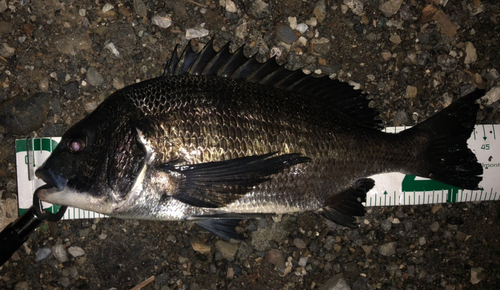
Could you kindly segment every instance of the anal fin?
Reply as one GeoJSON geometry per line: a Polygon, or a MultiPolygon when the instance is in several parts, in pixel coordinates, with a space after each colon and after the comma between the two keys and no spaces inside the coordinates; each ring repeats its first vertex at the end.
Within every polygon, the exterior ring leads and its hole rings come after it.
{"type": "Polygon", "coordinates": [[[325,202],[325,207],[323,208],[322,215],[326,218],[340,225],[352,228],[354,228],[355,216],[363,216],[366,212],[362,202],[365,202],[366,198],[366,194],[374,185],[374,180],[369,178],[364,178],[356,181],[356,182],[352,187],[347,189],[340,193],[333,196],[325,202]]]}
{"type": "Polygon", "coordinates": [[[242,240],[243,238],[241,234],[237,233],[235,228],[239,225],[239,222],[243,219],[219,219],[207,218],[209,219],[200,220],[195,222],[196,225],[210,232],[215,235],[220,237],[225,240],[232,240],[230,239],[238,240],[242,240]]]}

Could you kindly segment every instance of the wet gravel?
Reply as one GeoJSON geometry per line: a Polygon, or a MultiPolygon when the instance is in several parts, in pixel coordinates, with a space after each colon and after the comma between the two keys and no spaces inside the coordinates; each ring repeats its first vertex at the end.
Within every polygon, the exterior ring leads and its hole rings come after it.
{"type": "MultiPolygon", "coordinates": [[[[491,91],[489,99],[483,100],[478,123],[500,123],[499,105],[500,83],[500,4],[496,1],[399,0],[383,1],[348,0],[341,1],[257,0],[113,1],[64,0],[32,1],[0,0],[0,162],[1,228],[16,218],[15,200],[16,194],[14,139],[30,136],[58,136],[91,111],[112,92],[124,86],[161,75],[164,62],[177,44],[185,46],[189,38],[198,49],[213,36],[218,47],[230,41],[233,49],[245,44],[247,54],[257,54],[261,62],[274,55],[291,69],[303,68],[312,73],[330,75],[365,90],[387,125],[412,125],[439,111],[454,99],[477,88],[491,91]]],[[[144,281],[144,289],[444,289],[500,289],[500,218],[498,202],[370,208],[357,229],[347,229],[326,221],[311,213],[244,221],[239,228],[247,238],[239,243],[228,243],[188,223],[108,219],[65,221],[43,224],[28,241],[0,270],[0,289],[130,289],[144,281]]]]}

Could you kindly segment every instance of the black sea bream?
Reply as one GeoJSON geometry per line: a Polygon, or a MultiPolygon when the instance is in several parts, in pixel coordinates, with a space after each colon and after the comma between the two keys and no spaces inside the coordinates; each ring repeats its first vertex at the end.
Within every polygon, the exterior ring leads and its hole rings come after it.
{"type": "Polygon", "coordinates": [[[465,143],[474,128],[478,107],[475,100],[484,95],[482,91],[477,91],[461,98],[428,120],[398,134],[383,133],[375,110],[368,107],[366,96],[345,83],[325,77],[319,78],[306,75],[301,71],[288,71],[273,59],[263,64],[244,56],[242,48],[231,54],[228,44],[216,53],[211,40],[200,53],[195,53],[189,44],[179,58],[176,49],[167,65],[164,76],[128,86],[112,94],[90,114],[66,132],[54,152],[36,172],[51,188],[39,190],[38,196],[43,201],[85,209],[120,218],[159,220],[194,220],[199,225],[225,238],[236,238],[235,221],[259,214],[278,214],[308,211],[317,211],[330,220],[345,226],[353,226],[354,217],[365,213],[362,203],[375,182],[368,176],[385,172],[399,172],[426,177],[461,188],[477,189],[483,169],[465,143]]]}

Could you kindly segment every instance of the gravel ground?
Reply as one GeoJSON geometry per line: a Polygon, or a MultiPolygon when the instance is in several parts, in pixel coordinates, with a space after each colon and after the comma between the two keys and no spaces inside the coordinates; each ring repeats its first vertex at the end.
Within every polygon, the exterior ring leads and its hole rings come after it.
{"type": "MultiPolygon", "coordinates": [[[[492,92],[483,102],[477,123],[500,123],[498,95],[500,88],[500,5],[497,1],[399,0],[385,1],[347,0],[342,1],[258,0],[111,1],[65,0],[28,1],[0,0],[0,143],[0,163],[1,227],[16,218],[15,200],[16,193],[14,139],[30,136],[58,136],[90,112],[109,94],[123,86],[161,75],[163,64],[178,43],[183,47],[191,37],[194,45],[200,47],[214,36],[218,47],[230,41],[233,49],[245,44],[247,54],[257,54],[260,61],[275,55],[293,69],[303,67],[310,72],[330,75],[358,86],[369,94],[387,126],[416,124],[445,107],[454,99],[479,87],[492,92]]],[[[498,201],[398,207],[370,208],[357,229],[343,228],[309,213],[245,221],[240,230],[248,237],[240,243],[227,243],[188,223],[131,221],[112,219],[65,221],[43,224],[28,241],[0,270],[0,289],[130,289],[151,277],[142,289],[453,289],[500,289],[500,218],[498,201]]]]}

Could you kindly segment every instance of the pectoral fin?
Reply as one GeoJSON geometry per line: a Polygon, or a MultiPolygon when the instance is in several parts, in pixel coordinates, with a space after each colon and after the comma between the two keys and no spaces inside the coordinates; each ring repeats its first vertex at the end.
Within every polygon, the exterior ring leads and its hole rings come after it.
{"type": "Polygon", "coordinates": [[[172,164],[166,164],[162,165],[161,169],[170,173],[175,172],[181,174],[177,192],[172,197],[191,206],[213,208],[222,207],[238,199],[253,189],[253,187],[272,178],[272,175],[282,172],[288,167],[302,163],[309,162],[310,158],[301,156],[301,154],[288,154],[272,157],[277,153],[268,153],[268,154],[245,157],[224,161],[182,166],[176,166],[172,164]]]}

